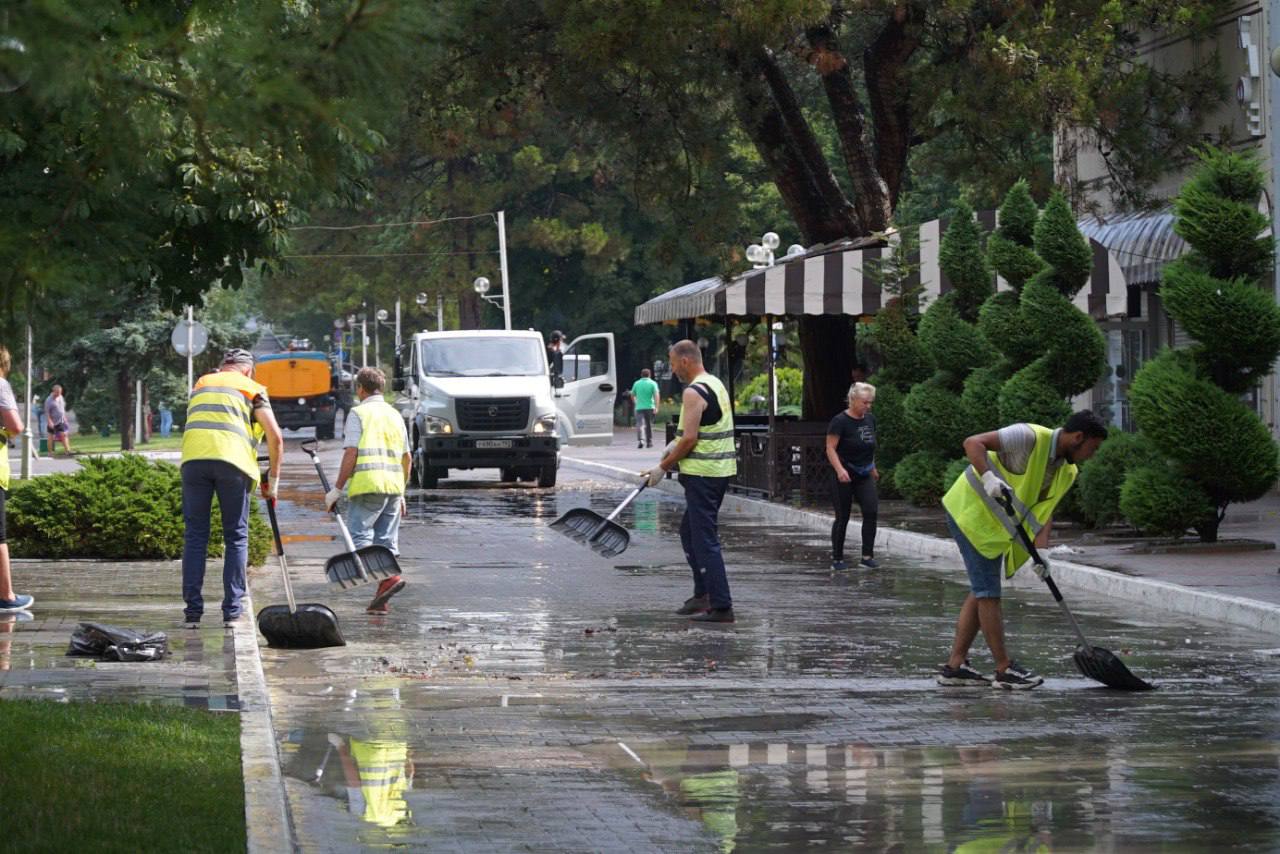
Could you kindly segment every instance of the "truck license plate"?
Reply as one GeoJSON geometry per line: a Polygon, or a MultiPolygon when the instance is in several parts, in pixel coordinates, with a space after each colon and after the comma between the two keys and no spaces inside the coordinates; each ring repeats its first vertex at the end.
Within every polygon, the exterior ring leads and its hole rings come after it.
{"type": "Polygon", "coordinates": [[[475,440],[475,447],[478,449],[504,449],[513,447],[513,442],[509,439],[499,439],[495,440],[475,440]]]}

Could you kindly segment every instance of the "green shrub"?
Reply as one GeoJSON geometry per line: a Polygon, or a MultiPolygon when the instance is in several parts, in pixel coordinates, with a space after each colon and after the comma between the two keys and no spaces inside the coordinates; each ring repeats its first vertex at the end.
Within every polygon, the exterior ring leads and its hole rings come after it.
{"type": "MultiPolygon", "coordinates": [[[[119,457],[82,459],[79,473],[47,475],[19,484],[8,500],[9,537],[14,556],[50,558],[147,559],[174,559],[181,556],[184,530],[179,467],[127,453],[119,457]]],[[[250,564],[261,564],[270,550],[270,534],[253,499],[250,520],[250,564]]],[[[222,555],[222,538],[215,533],[210,542],[210,557],[222,555]]],[[[220,531],[217,501],[213,502],[214,532],[220,531]]]]}
{"type": "Polygon", "coordinates": [[[868,338],[880,357],[887,370],[891,370],[894,383],[905,387],[928,378],[934,371],[933,363],[923,348],[912,327],[911,317],[901,298],[894,298],[889,301],[876,316],[867,334],[868,338]]]}
{"type": "Polygon", "coordinates": [[[1139,466],[1128,473],[1120,490],[1120,507],[1126,519],[1144,533],[1181,537],[1190,528],[1202,526],[1214,516],[1214,509],[1208,496],[1190,478],[1178,473],[1162,462],[1151,465],[1139,466]]]}
{"type": "Polygon", "coordinates": [[[917,448],[905,414],[905,394],[892,384],[881,381],[881,371],[867,380],[877,389],[872,409],[876,424],[876,456],[877,468],[881,471],[883,484],[886,469],[890,468],[905,455],[917,448]]]}
{"type": "Polygon", "coordinates": [[[970,464],[969,460],[965,457],[952,460],[946,467],[941,483],[942,495],[948,491],[958,478],[962,476],[970,464]]]}
{"type": "Polygon", "coordinates": [[[1065,195],[1056,189],[1050,196],[1035,228],[1034,239],[1036,252],[1047,264],[1047,268],[1036,275],[1035,279],[1041,279],[1054,286],[1058,291],[1069,299],[1073,298],[1088,280],[1092,265],[1092,250],[1088,241],[1080,231],[1065,195]]]}
{"type": "Polygon", "coordinates": [[[921,319],[918,332],[921,345],[938,369],[957,379],[956,388],[973,369],[989,365],[997,358],[997,354],[976,326],[964,320],[956,307],[957,301],[951,294],[947,294],[930,306],[921,319]]]}
{"type": "Polygon", "coordinates": [[[876,466],[881,476],[877,483],[878,494],[881,499],[896,499],[902,497],[901,493],[897,488],[895,480],[895,474],[896,466],[884,466],[880,464],[878,456],[876,466]]]}
{"type": "Polygon", "coordinates": [[[1022,319],[1019,293],[1014,291],[1000,291],[985,302],[979,313],[978,326],[986,340],[1004,355],[1013,366],[1021,367],[1034,360],[1043,349],[1042,343],[1022,319]]]}
{"type": "Polygon", "coordinates": [[[1070,413],[1069,403],[1054,389],[1049,363],[1050,357],[1046,355],[1039,358],[1013,375],[1004,385],[999,393],[998,404],[1002,424],[1025,422],[1050,427],[1061,425],[1070,413]]]}
{"type": "Polygon", "coordinates": [[[962,319],[969,323],[976,322],[980,305],[994,292],[994,277],[982,248],[983,231],[975,220],[972,208],[963,202],[957,205],[939,248],[939,263],[941,271],[947,276],[954,290],[948,295],[953,297],[955,308],[962,319]]]}
{"type": "Polygon", "coordinates": [[[1034,251],[1034,231],[1039,218],[1039,211],[1032,198],[1026,180],[1019,180],[1008,192],[999,210],[999,225],[987,242],[988,261],[991,267],[1017,291],[1033,276],[1043,269],[1045,263],[1034,251]]]}
{"type": "Polygon", "coordinates": [[[1179,260],[1166,265],[1160,296],[1168,313],[1177,318],[1185,331],[1204,346],[1197,348],[1196,355],[1207,375],[1228,391],[1244,393],[1271,371],[1275,354],[1280,352],[1280,309],[1271,293],[1258,288],[1255,282],[1245,279],[1224,280],[1211,276],[1193,261],[1179,260]]]}
{"type": "Polygon", "coordinates": [[[975,369],[966,379],[961,397],[961,406],[964,416],[967,436],[998,429],[1002,426],[999,409],[999,393],[1007,378],[1000,366],[975,369]]]}
{"type": "Polygon", "coordinates": [[[1265,495],[1280,475],[1280,464],[1276,444],[1265,424],[1236,397],[1201,375],[1191,352],[1166,350],[1139,370],[1130,389],[1131,408],[1137,424],[1165,456],[1177,462],[1181,470],[1196,481],[1215,504],[1255,500],[1265,495]]]}
{"type": "MultiPolygon", "coordinates": [[[[803,387],[803,372],[799,369],[787,367],[776,367],[778,403],[779,408],[787,406],[799,407],[802,403],[803,387]]],[[[734,407],[742,411],[748,411],[756,407],[750,402],[753,397],[758,395],[767,401],[769,394],[769,377],[767,372],[755,376],[740,389],[736,389],[738,401],[734,407]]],[[[767,411],[767,403],[759,406],[767,411]]]]}
{"type": "Polygon", "coordinates": [[[1255,155],[1210,148],[1200,152],[1201,166],[1181,190],[1174,203],[1174,230],[1193,247],[1196,256],[1204,259],[1209,273],[1220,279],[1243,278],[1260,280],[1270,271],[1274,255],[1273,239],[1258,236],[1269,226],[1269,218],[1257,210],[1257,202],[1265,186],[1265,175],[1255,155]]]}
{"type": "Polygon", "coordinates": [[[930,381],[915,385],[907,395],[904,404],[905,417],[911,433],[916,439],[917,447],[931,452],[941,457],[949,458],[958,452],[965,438],[970,435],[967,431],[968,424],[959,394],[952,392],[936,374],[930,381]]]}
{"type": "Polygon", "coordinates": [[[1103,527],[1124,518],[1120,506],[1121,487],[1128,472],[1138,467],[1159,463],[1163,458],[1150,440],[1142,435],[1113,431],[1094,456],[1081,467],[1075,487],[1072,491],[1079,494],[1080,520],[1089,527],[1103,527]]]}
{"type": "Polygon", "coordinates": [[[1023,288],[1021,299],[1022,317],[1034,336],[1045,343],[1045,348],[1049,356],[1050,382],[1062,398],[1070,397],[1090,389],[1107,370],[1106,343],[1097,323],[1041,278],[1037,276],[1023,288]]]}
{"type": "Polygon", "coordinates": [[[948,460],[936,454],[925,451],[917,451],[905,457],[895,466],[893,474],[894,484],[904,498],[919,506],[934,506],[940,503],[942,492],[942,479],[948,465],[948,460]]]}

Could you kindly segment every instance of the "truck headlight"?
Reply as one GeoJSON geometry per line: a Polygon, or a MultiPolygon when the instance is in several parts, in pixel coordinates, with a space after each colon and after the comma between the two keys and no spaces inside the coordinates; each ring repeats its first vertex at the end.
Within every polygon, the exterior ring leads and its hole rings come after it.
{"type": "Polygon", "coordinates": [[[535,421],[533,431],[536,434],[546,434],[555,432],[557,416],[554,413],[541,416],[535,421]]]}
{"type": "Polygon", "coordinates": [[[425,418],[425,426],[427,434],[432,435],[447,435],[453,433],[453,426],[449,420],[435,416],[427,415],[425,418]]]}

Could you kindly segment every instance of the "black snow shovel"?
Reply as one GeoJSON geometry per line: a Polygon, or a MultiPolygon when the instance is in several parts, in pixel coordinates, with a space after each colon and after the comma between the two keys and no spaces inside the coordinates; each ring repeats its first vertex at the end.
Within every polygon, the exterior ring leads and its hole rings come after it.
{"type": "MultiPolygon", "coordinates": [[[[396,556],[390,549],[384,546],[372,545],[356,548],[345,523],[335,506],[333,515],[339,526],[347,552],[332,557],[325,563],[325,573],[331,587],[339,589],[345,589],[402,574],[396,556]]],[[[309,439],[302,442],[302,450],[310,456],[326,494],[330,491],[330,484],[319,460],[316,448],[317,440],[309,439]]]]}
{"type": "Polygon", "coordinates": [[[629,545],[630,536],[627,530],[613,520],[647,487],[647,481],[631,492],[606,518],[587,508],[573,508],[551,523],[550,527],[571,538],[587,545],[603,557],[610,558],[622,553],[629,545]]]}
{"type": "Polygon", "coordinates": [[[266,637],[269,647],[289,649],[307,649],[340,646],[345,646],[336,615],[325,605],[310,603],[296,605],[275,510],[275,499],[268,499],[266,503],[288,604],[267,606],[260,610],[257,617],[259,631],[266,637]]]}
{"type": "MultiPolygon", "coordinates": [[[[1074,662],[1083,675],[1097,681],[1110,688],[1128,691],[1141,691],[1152,690],[1156,687],[1133,674],[1112,652],[1089,643],[1068,607],[1053,578],[1047,574],[1043,579],[1056,601],[1062,608],[1081,643],[1073,655],[1074,662]]],[[[1045,564],[1016,514],[1009,493],[1005,488],[1002,504],[1006,512],[1015,522],[1021,542],[1033,561],[1041,566],[1045,564]]]]}

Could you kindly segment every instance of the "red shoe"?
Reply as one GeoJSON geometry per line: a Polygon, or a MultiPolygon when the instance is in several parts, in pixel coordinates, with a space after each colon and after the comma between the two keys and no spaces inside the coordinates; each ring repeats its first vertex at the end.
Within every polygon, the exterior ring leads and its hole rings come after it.
{"type": "Polygon", "coordinates": [[[398,574],[385,579],[380,583],[374,596],[366,610],[370,613],[384,614],[388,612],[388,601],[405,587],[406,583],[398,574]]]}

